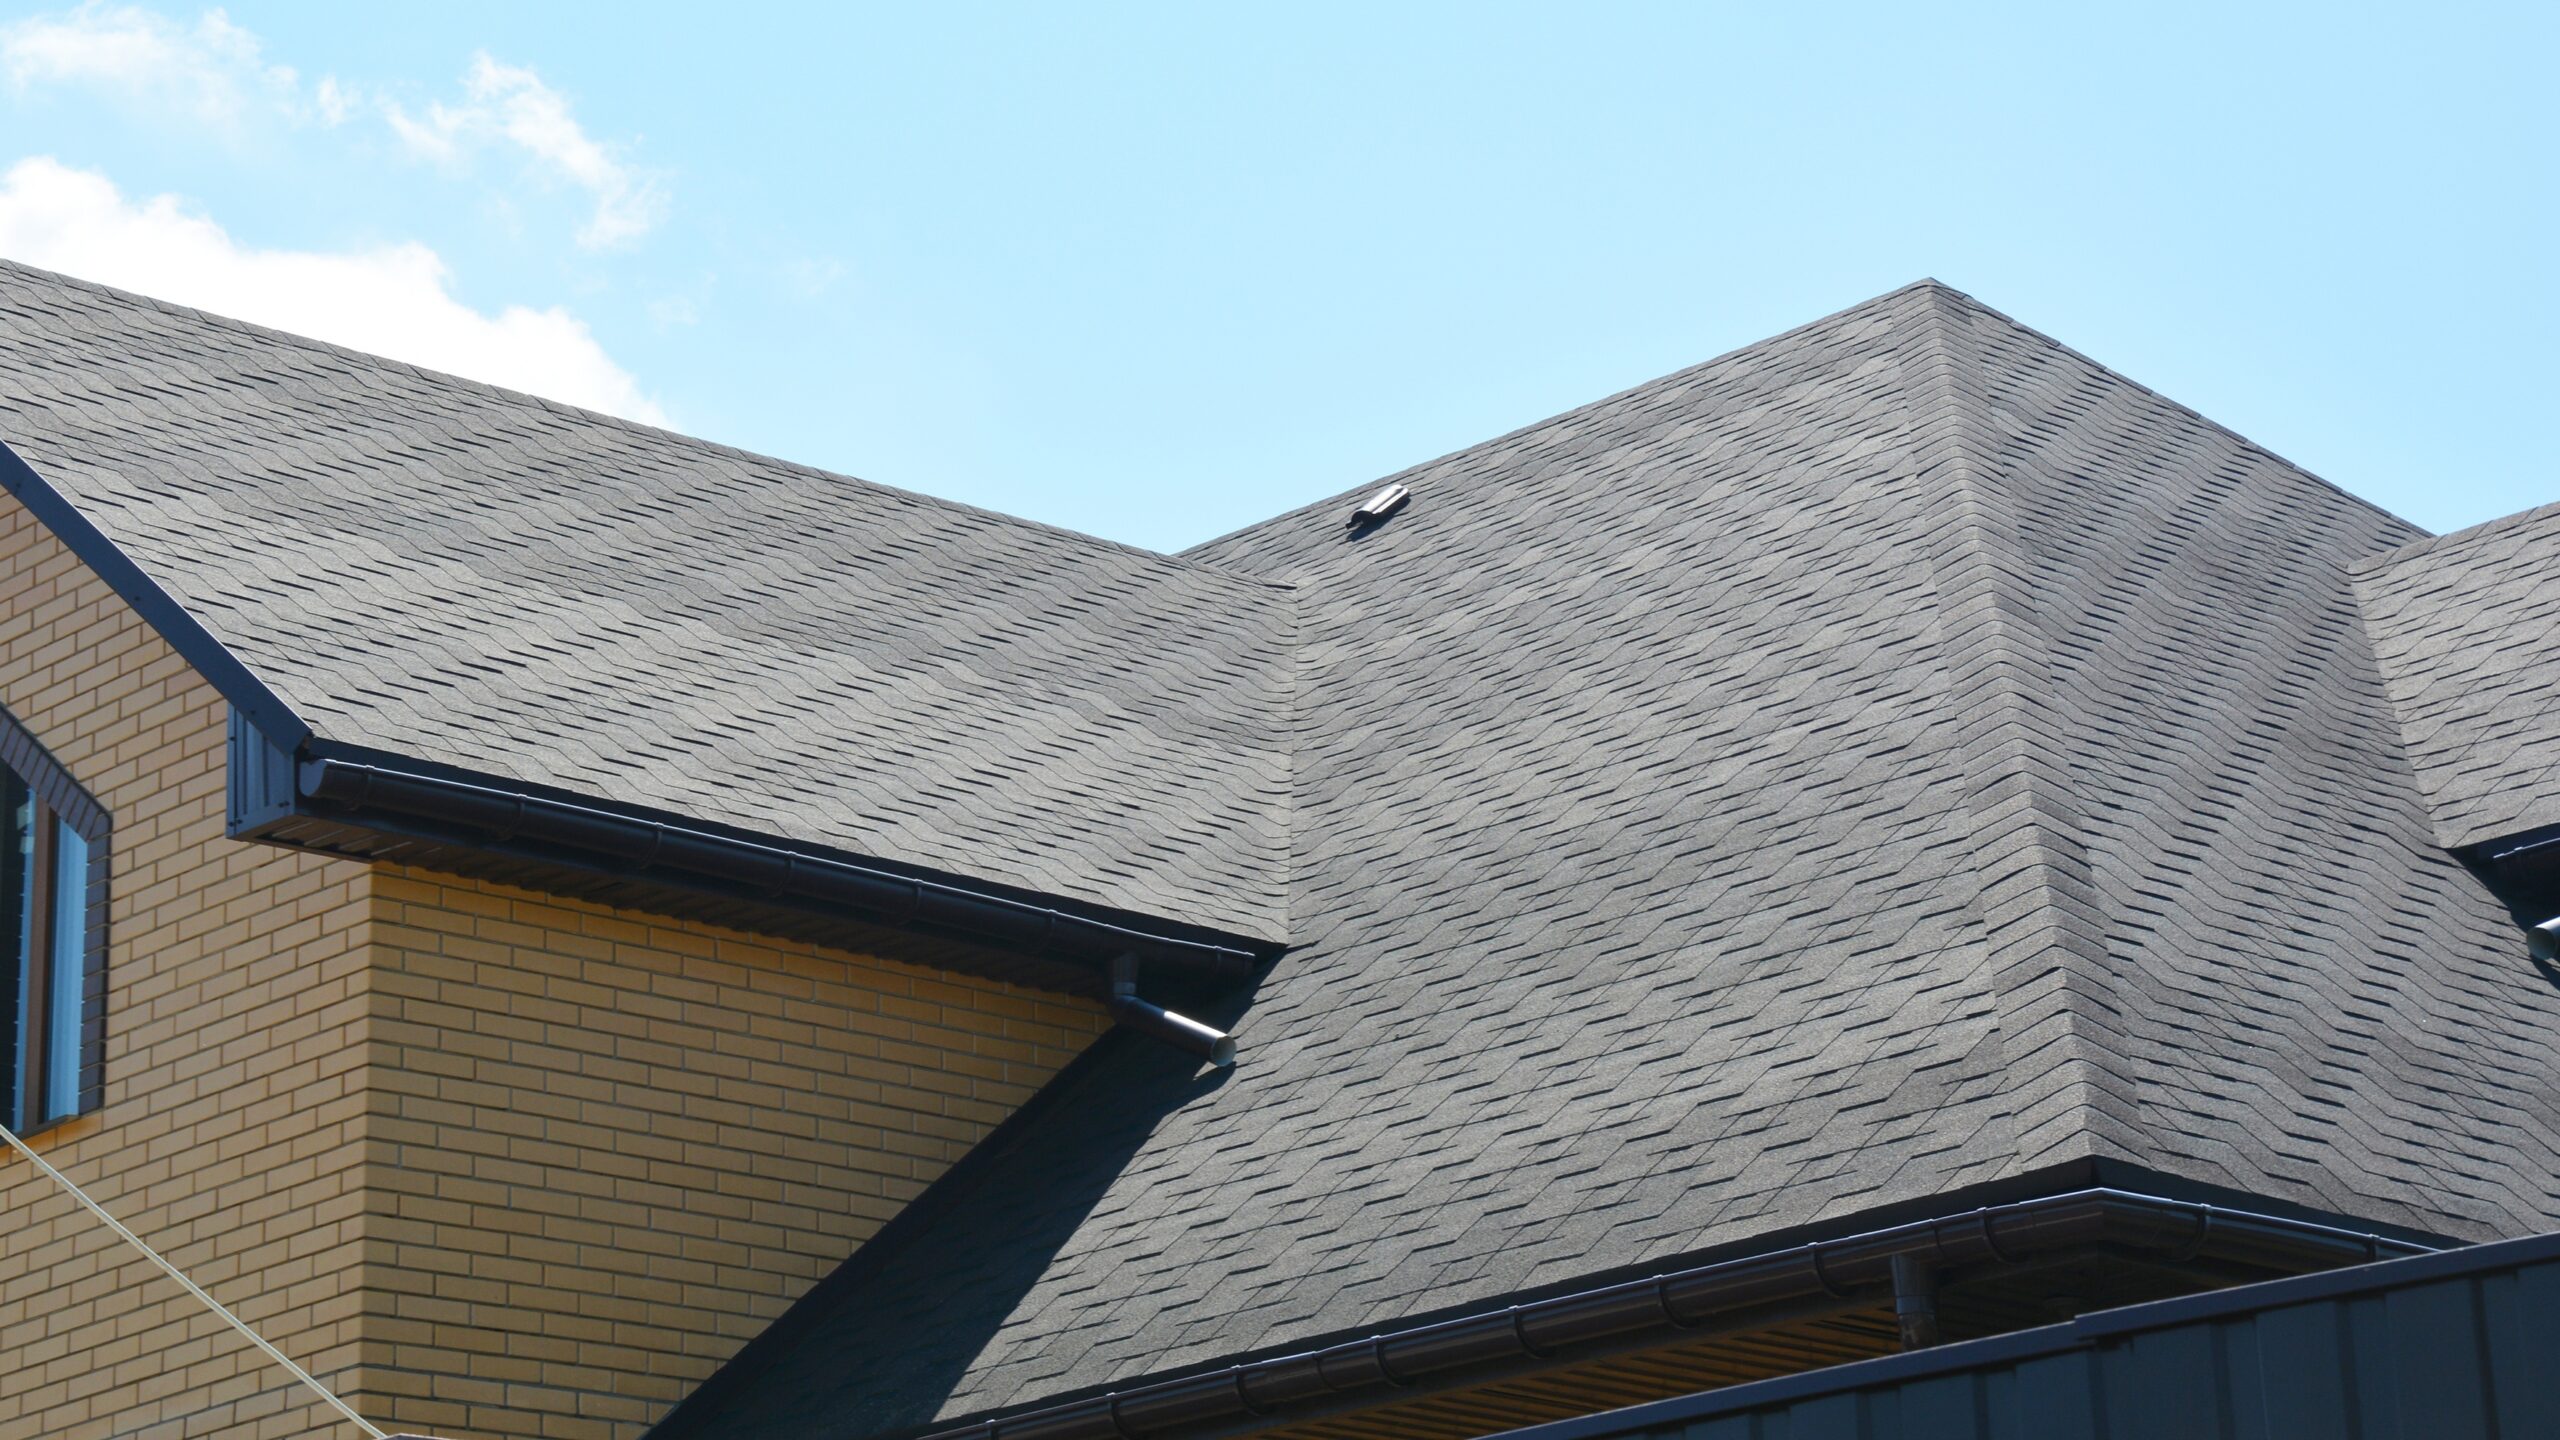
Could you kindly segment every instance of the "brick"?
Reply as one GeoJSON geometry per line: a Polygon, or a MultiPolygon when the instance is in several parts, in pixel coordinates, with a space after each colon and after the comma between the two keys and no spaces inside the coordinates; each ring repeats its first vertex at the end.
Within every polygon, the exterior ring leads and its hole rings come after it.
{"type": "MultiPolygon", "coordinates": [[[[378,867],[234,841],[223,834],[227,704],[17,505],[0,498],[0,697],[115,817],[106,1107],[39,1138],[49,1158],[379,1425],[458,1440],[630,1440],[896,1211],[881,1195],[910,1196],[1100,1031],[1091,1006],[850,954],[397,867],[378,867]]],[[[0,1169],[0,1440],[113,1434],[235,1440],[331,1433],[329,1413],[22,1166],[0,1169]]]]}

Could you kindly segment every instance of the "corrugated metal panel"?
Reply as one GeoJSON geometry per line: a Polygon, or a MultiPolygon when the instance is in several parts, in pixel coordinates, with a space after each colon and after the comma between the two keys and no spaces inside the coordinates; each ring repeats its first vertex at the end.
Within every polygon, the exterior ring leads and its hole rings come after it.
{"type": "Polygon", "coordinates": [[[2484,1440],[2560,1436],[2560,1362],[2549,1351],[2560,1330],[2560,1233],[2239,1288],[2085,1316],[2073,1323],[1844,1366],[1509,1433],[1503,1440],[2265,1440],[2484,1440]]]}

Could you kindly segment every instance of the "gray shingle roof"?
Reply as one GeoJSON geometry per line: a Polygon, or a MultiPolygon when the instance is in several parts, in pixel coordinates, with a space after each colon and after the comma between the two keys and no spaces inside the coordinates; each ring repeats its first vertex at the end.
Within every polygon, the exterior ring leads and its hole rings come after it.
{"type": "Polygon", "coordinates": [[[1351,1336],[1407,1319],[2090,1160],[2432,1233],[2478,1238],[2547,1228],[2560,1214],[2560,1006],[2498,906],[2437,846],[2359,623],[2348,567],[2418,538],[2416,530],[1957,293],[1925,284],[1397,476],[1415,498],[1372,534],[1344,531],[1345,496],[1192,552],[1295,585],[1302,650],[1292,774],[1291,949],[1249,999],[1244,1064],[1208,1079],[1148,1045],[1109,1041],[998,1154],[791,1320],[688,1436],[857,1436],[1017,1407],[1173,1370],[1351,1336]]]}
{"type": "Polygon", "coordinates": [[[2432,805],[2438,839],[2449,848],[2472,845],[2560,823],[2560,581],[2560,505],[2551,505],[2406,547],[2368,563],[2359,573],[2369,632],[2389,684],[2410,760],[2432,805]]]}
{"type": "Polygon", "coordinates": [[[1176,557],[1154,556],[684,440],[16,269],[0,269],[0,433],[329,736],[1292,943],[1240,1009],[1245,1062],[1205,1077],[1164,1046],[1108,1037],[1016,1127],[758,1348],[701,1435],[857,1436],[1054,1398],[2094,1162],[2447,1236],[2514,1234],[2560,1219],[2560,998],[2529,968],[2508,917],[2441,848],[2357,608],[2351,570],[2420,533],[1959,294],[1927,283],[1405,473],[1413,503],[1365,535],[1329,500],[1176,557]]]}
{"type": "Polygon", "coordinates": [[[680,437],[0,262],[0,436],[327,738],[1263,939],[1282,938],[1291,598],[1284,586],[680,437]]]}

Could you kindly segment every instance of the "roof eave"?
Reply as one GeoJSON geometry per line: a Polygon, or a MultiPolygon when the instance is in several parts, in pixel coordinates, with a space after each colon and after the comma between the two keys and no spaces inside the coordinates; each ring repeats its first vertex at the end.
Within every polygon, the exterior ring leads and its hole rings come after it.
{"type": "Polygon", "coordinates": [[[625,883],[940,939],[1049,963],[1048,987],[1098,992],[1106,964],[1126,954],[1190,979],[1224,985],[1247,979],[1278,948],[1198,927],[830,848],[716,825],[496,775],[462,770],[314,737],[289,750],[241,711],[232,724],[228,828],[233,837],[350,856],[424,863],[463,852],[625,883]]]}
{"type": "Polygon", "coordinates": [[[654,883],[732,897],[745,895],[824,916],[1066,962],[1073,967],[1068,989],[1100,989],[1100,966],[1125,953],[1219,983],[1239,982],[1281,947],[1200,927],[831,849],[695,823],[604,800],[329,742],[66,496],[4,443],[0,443],[0,484],[233,706],[231,835],[293,846],[296,821],[328,821],[341,832],[366,832],[414,851],[423,846],[459,848],[620,877],[645,872],[654,883]],[[348,781],[370,772],[380,791],[350,803],[348,781]],[[494,814],[530,817],[492,826],[494,814]],[[634,857],[632,845],[663,855],[634,857]]]}
{"type": "MultiPolygon", "coordinates": [[[[2101,1187],[1965,1209],[1873,1230],[1766,1250],[1378,1332],[1294,1353],[1133,1382],[1099,1393],[894,1432],[902,1440],[1116,1440],[1127,1435],[1216,1437],[1287,1421],[1303,1421],[1530,1370],[1693,1336],[1704,1330],[1739,1329],[1892,1291],[1894,1257],[1915,1257],[1932,1266],[2018,1264],[2099,1247],[2287,1271],[2309,1271],[2427,1252],[2425,1244],[2278,1215],[2101,1187]]],[[[681,1427],[652,1432],[652,1440],[676,1440],[681,1427]]]]}

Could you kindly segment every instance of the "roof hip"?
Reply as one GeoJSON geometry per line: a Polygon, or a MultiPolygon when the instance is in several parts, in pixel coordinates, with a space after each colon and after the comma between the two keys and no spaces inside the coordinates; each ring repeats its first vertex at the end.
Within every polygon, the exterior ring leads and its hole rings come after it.
{"type": "Polygon", "coordinates": [[[1970,325],[1977,316],[2016,326],[1960,293],[1933,283],[1918,288],[1923,339],[1911,397],[1918,484],[1934,493],[1949,517],[1931,560],[1951,689],[1947,710],[1957,728],[1979,888],[1976,899],[2017,1055],[2034,1063],[2017,1076],[2021,1161],[2033,1167],[2089,1152],[2084,1127],[2094,1119],[2126,1123],[2106,1112],[2099,1036],[2089,1024],[2090,971],[2102,962],[2103,907],[2091,877],[2086,820],[2069,771],[2085,725],[2067,688],[2056,683],[2032,599],[2018,512],[1989,412],[1982,342],[1970,325]]]}

